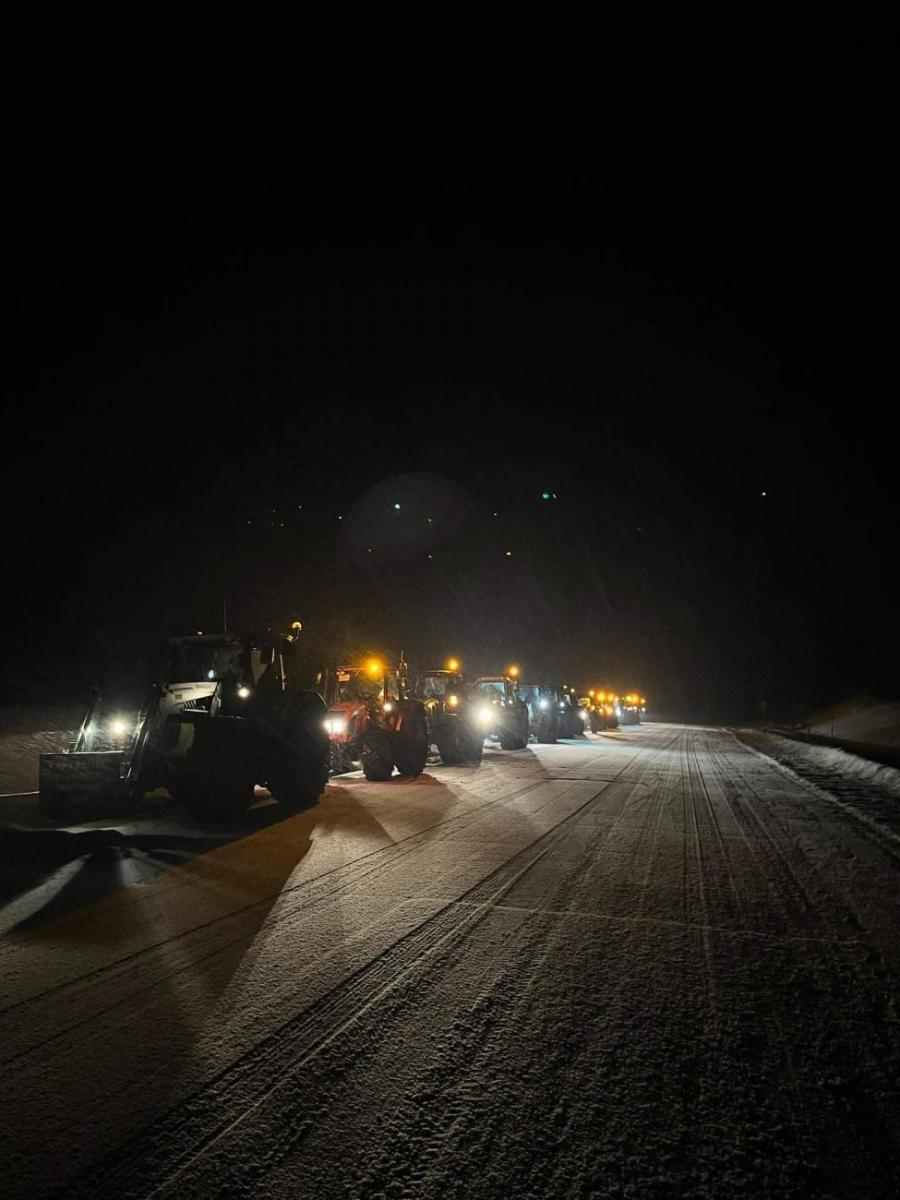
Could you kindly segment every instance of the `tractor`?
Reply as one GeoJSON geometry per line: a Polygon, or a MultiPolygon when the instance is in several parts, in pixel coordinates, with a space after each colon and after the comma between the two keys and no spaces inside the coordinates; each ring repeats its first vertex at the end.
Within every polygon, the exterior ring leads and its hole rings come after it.
{"type": "Polygon", "coordinates": [[[326,673],[326,694],[329,704],[325,725],[330,737],[332,770],[335,774],[348,771],[359,761],[366,778],[372,781],[386,781],[391,777],[395,764],[401,776],[416,777],[424,771],[429,745],[426,713],[422,701],[410,695],[408,685],[408,667],[402,656],[398,664],[388,665],[375,657],[360,665],[341,666],[332,674],[326,673]]]}
{"type": "Polygon", "coordinates": [[[560,738],[572,738],[582,735],[585,730],[585,717],[582,709],[576,704],[573,690],[562,684],[538,684],[524,686],[521,690],[529,708],[530,716],[530,729],[539,742],[551,743],[560,738]]]}
{"type": "Polygon", "coordinates": [[[472,687],[473,700],[488,711],[483,723],[486,736],[499,740],[502,750],[521,750],[527,746],[529,737],[529,708],[518,694],[517,669],[511,668],[507,674],[478,677],[472,687]]]}
{"type": "Polygon", "coordinates": [[[620,720],[621,724],[639,724],[641,720],[641,715],[645,708],[645,702],[641,696],[634,692],[629,692],[620,699],[621,713],[620,720]]]}
{"type": "Polygon", "coordinates": [[[529,730],[539,743],[549,744],[555,743],[561,734],[561,715],[558,701],[554,690],[541,685],[525,685],[519,687],[519,694],[528,706],[529,714],[529,730]]]}
{"type": "Polygon", "coordinates": [[[593,690],[581,701],[588,714],[589,729],[594,733],[617,728],[619,723],[619,699],[613,691],[593,690]]]}
{"type": "Polygon", "coordinates": [[[446,669],[422,670],[413,673],[414,694],[423,704],[428,725],[429,744],[436,747],[444,764],[474,763],[481,763],[486,726],[493,720],[493,710],[473,696],[467,687],[456,660],[450,659],[446,669]]]}
{"type": "Polygon", "coordinates": [[[121,811],[135,810],[146,793],[163,788],[199,821],[228,821],[242,816],[256,800],[259,786],[287,808],[296,809],[313,804],[327,785],[329,754],[325,703],[317,693],[299,688],[293,654],[299,621],[287,632],[201,634],[171,639],[162,651],[162,680],[151,684],[136,712],[111,714],[96,691],[70,752],[40,755],[39,811],[55,820],[71,816],[86,804],[121,811]]]}

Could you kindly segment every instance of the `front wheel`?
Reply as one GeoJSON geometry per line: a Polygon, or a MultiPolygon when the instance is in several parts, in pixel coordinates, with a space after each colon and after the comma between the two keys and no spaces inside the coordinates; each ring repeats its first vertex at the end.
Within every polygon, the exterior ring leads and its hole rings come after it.
{"type": "Polygon", "coordinates": [[[549,716],[542,716],[537,723],[536,730],[536,734],[538,742],[544,744],[551,744],[557,741],[558,733],[557,724],[554,718],[549,716]]]}
{"type": "Polygon", "coordinates": [[[361,763],[366,780],[381,782],[389,780],[393,772],[394,758],[389,738],[383,735],[377,735],[366,739],[361,754],[361,763]]]}
{"type": "Polygon", "coordinates": [[[457,729],[451,731],[443,730],[437,737],[437,746],[442,762],[447,765],[456,765],[463,761],[463,755],[460,738],[457,729]]]}
{"type": "Polygon", "coordinates": [[[475,765],[481,764],[484,744],[484,736],[481,730],[474,729],[467,732],[462,741],[462,751],[463,761],[475,765]]]}

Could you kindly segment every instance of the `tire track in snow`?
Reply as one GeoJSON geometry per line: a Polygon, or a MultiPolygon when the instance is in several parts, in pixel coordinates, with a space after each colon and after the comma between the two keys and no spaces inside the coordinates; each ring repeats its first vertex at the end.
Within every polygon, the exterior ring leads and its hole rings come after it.
{"type": "MultiPolygon", "coordinates": [[[[897,995],[900,979],[866,941],[866,924],[850,892],[836,888],[830,874],[804,852],[784,820],[794,805],[779,808],[732,753],[726,753],[720,746],[710,746],[711,757],[726,775],[736,776],[753,797],[753,804],[736,796],[730,803],[749,820],[746,828],[739,822],[748,849],[758,862],[759,850],[769,847],[781,882],[787,882],[788,892],[803,898],[798,920],[804,928],[818,928],[822,935],[816,957],[804,961],[799,944],[793,970],[805,988],[814,987],[827,1017],[824,1029],[813,1035],[826,1043],[822,1058],[835,1064],[832,1078],[843,1091],[850,1087],[865,1097],[864,1118],[852,1114],[862,1142],[869,1141],[872,1156],[883,1154],[885,1131],[894,1131],[887,1139],[900,1154],[900,1064],[900,1030],[890,1005],[881,1001],[887,987],[897,995]],[[864,997],[869,1019],[861,1022],[858,1011],[860,999],[864,997]],[[847,941],[844,935],[848,925],[855,931],[855,940],[847,941]]],[[[781,1012],[767,995],[766,1015],[777,1036],[777,1043],[790,1074],[793,1120],[796,1129],[804,1129],[803,1099],[829,1085],[829,1077],[818,1074],[811,1078],[808,1064],[789,1048],[796,1035],[797,1008],[784,1002],[781,1012]]],[[[837,831],[834,816],[842,817],[847,830],[857,837],[861,832],[854,816],[821,804],[814,792],[801,786],[796,789],[815,832],[805,836],[820,852],[837,831]]],[[[737,741],[748,757],[764,758],[758,751],[737,741]]],[[[772,874],[760,864],[759,874],[772,885],[772,874]]],[[[874,839],[867,837],[863,841],[874,846],[874,839]]]]}
{"type": "Polygon", "coordinates": [[[91,1020],[208,960],[248,942],[273,924],[286,925],[295,915],[303,925],[321,917],[322,913],[370,876],[397,868],[405,857],[419,853],[424,846],[433,847],[441,836],[467,828],[489,809],[504,803],[512,804],[547,783],[545,776],[525,783],[500,779],[500,794],[476,806],[419,830],[391,844],[366,853],[301,882],[269,894],[245,905],[60,985],[32,995],[0,1010],[0,1064],[7,1064],[91,1020]],[[21,1045],[24,1011],[34,1015],[31,1026],[41,1029],[39,1038],[21,1045]],[[275,899],[289,901],[259,926],[253,919],[256,910],[271,908],[275,899]],[[251,932],[222,936],[228,925],[247,923],[251,932]],[[104,1002],[119,982],[125,985],[125,994],[112,1001],[104,1002]],[[81,996],[81,1006],[73,1013],[74,997],[81,996]],[[59,1016],[50,1006],[58,998],[59,1016]]]}
{"type": "MultiPolygon", "coordinates": [[[[195,1159],[240,1125],[276,1093],[270,1082],[273,1076],[293,1077],[373,1006],[383,1000],[400,983],[448,942],[464,939],[510,889],[566,835],[570,824],[611,785],[605,782],[578,808],[460,897],[451,899],[442,909],[309,1010],[292,1019],[224,1071],[218,1079],[164,1117],[160,1128],[153,1130],[117,1155],[118,1169],[103,1164],[83,1185],[88,1195],[121,1194],[117,1191],[135,1171],[135,1158],[146,1166],[151,1162],[157,1179],[160,1148],[168,1160],[173,1144],[190,1142],[177,1153],[175,1165],[168,1165],[165,1187],[195,1159]],[[117,1181],[107,1187],[108,1176],[117,1181]]],[[[135,1193],[128,1187],[127,1194],[154,1194],[142,1187],[135,1193]]],[[[632,758],[620,769],[619,778],[632,766],[632,758]]],[[[647,762],[640,773],[652,769],[647,762]]]]}

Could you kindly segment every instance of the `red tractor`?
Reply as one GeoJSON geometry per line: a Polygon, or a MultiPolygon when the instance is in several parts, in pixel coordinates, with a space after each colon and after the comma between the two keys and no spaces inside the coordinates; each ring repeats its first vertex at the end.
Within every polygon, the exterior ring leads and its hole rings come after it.
{"type": "Polygon", "coordinates": [[[373,658],[361,665],[339,667],[326,685],[326,696],[330,706],[324,723],[331,740],[332,771],[337,774],[351,769],[359,762],[366,778],[372,781],[384,781],[390,779],[395,765],[401,776],[417,777],[425,768],[429,744],[426,716],[423,704],[409,695],[407,683],[407,667],[403,659],[393,667],[373,658]]]}

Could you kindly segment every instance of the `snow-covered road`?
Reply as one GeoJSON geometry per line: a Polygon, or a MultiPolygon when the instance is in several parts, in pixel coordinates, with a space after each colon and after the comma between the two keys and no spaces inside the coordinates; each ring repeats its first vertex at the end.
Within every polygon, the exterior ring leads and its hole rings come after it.
{"type": "MultiPolygon", "coordinates": [[[[900,1194],[900,846],[883,786],[868,812],[865,785],[856,778],[850,804],[839,762],[811,777],[793,773],[782,739],[742,739],[725,730],[647,725],[580,741],[510,753],[488,751],[481,769],[433,766],[420,780],[370,784],[355,775],[336,779],[316,809],[280,821],[265,809],[233,840],[202,832],[173,816],[126,828],[74,831],[87,841],[54,843],[41,871],[20,870],[10,890],[0,954],[0,1098],[3,1195],[110,1197],[587,1197],[884,1196],[900,1194]]],[[[15,853],[28,865],[28,838],[22,834],[15,853]]]]}

